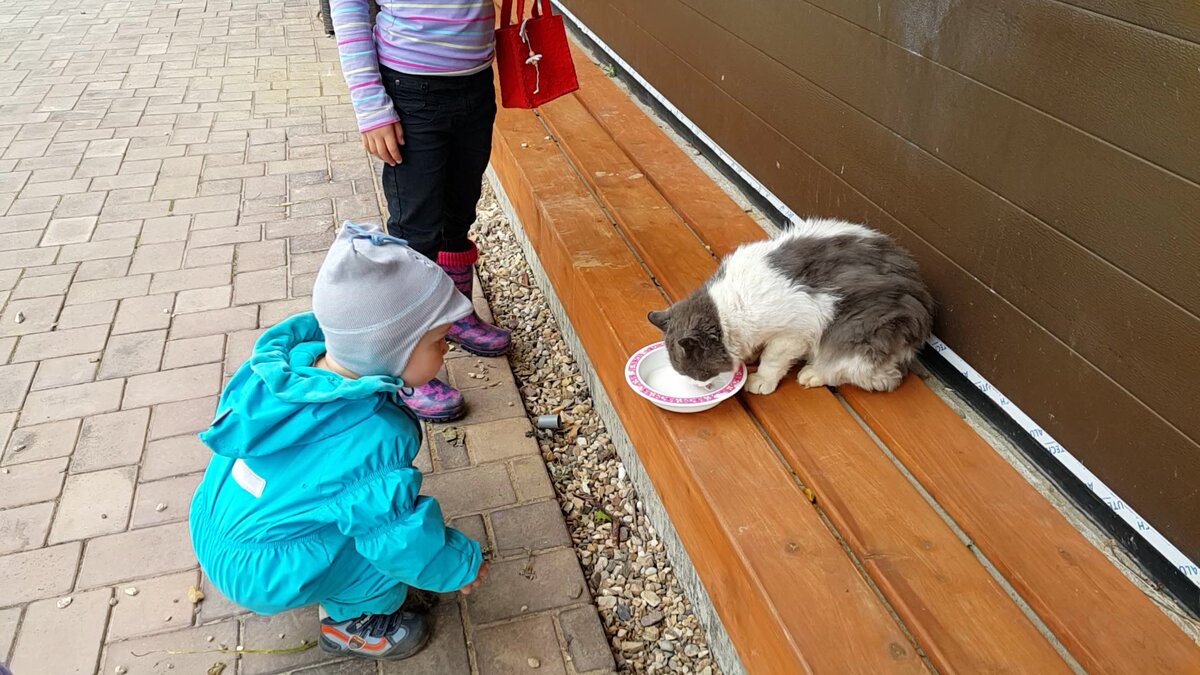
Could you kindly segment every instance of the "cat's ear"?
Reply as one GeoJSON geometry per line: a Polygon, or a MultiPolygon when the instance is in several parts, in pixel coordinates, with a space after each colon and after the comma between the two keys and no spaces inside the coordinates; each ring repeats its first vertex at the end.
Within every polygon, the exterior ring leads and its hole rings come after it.
{"type": "Polygon", "coordinates": [[[649,322],[661,330],[665,331],[668,325],[670,317],[670,309],[667,310],[655,311],[650,312],[647,317],[649,322]]]}

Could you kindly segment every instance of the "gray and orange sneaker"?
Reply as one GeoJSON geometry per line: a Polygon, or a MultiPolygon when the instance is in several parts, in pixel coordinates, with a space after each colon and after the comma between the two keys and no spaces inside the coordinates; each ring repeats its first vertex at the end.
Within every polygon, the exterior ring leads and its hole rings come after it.
{"type": "Polygon", "coordinates": [[[366,615],[353,619],[339,622],[329,618],[322,619],[319,646],[326,652],[380,660],[402,660],[417,654],[428,642],[432,629],[427,613],[402,608],[391,614],[366,615]]]}

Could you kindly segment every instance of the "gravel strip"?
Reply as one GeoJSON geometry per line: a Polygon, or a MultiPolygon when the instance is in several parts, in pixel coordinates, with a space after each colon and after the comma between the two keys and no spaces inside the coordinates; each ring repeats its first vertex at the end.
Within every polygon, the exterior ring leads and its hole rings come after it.
{"type": "Polygon", "coordinates": [[[537,431],[537,439],[579,558],[590,585],[621,673],[673,672],[706,675],[719,673],[698,621],[680,587],[664,549],[643,512],[642,505],[591,402],[590,394],[544,297],[531,278],[530,269],[491,188],[486,182],[475,232],[481,255],[478,273],[497,324],[511,330],[513,346],[510,359],[529,417],[562,410],[564,427],[559,431],[537,431]]]}

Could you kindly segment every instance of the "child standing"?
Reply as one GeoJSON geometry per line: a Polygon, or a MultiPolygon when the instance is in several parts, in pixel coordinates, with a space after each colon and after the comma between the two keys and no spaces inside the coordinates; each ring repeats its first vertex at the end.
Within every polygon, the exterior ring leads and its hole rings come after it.
{"type": "MultiPolygon", "coordinates": [[[[381,3],[372,22],[368,0],[331,0],[331,11],[343,72],[349,88],[365,149],[383,161],[382,184],[388,207],[387,230],[442,267],[465,297],[471,298],[474,265],[479,253],[468,236],[480,195],[482,177],[489,160],[496,109],[492,70],[495,11],[491,0],[431,0],[381,3]]],[[[423,419],[448,422],[465,414],[462,394],[436,378],[404,398],[407,404],[423,419]]],[[[485,323],[473,312],[453,325],[448,338],[476,356],[498,356],[509,351],[509,332],[485,323]]]]}
{"type": "Polygon", "coordinates": [[[189,520],[197,559],[213,584],[235,603],[266,615],[318,602],[328,615],[321,624],[320,645],[324,650],[374,658],[395,659],[410,657],[424,645],[431,631],[426,614],[405,601],[409,588],[467,593],[487,575],[479,544],[445,525],[437,501],[419,494],[422,475],[412,464],[421,444],[420,422],[395,398],[402,387],[426,384],[441,369],[450,327],[472,311],[470,302],[438,267],[400,241],[383,233],[346,223],[326,257],[313,288],[313,313],[298,314],[267,330],[256,343],[253,355],[233,376],[220,398],[214,423],[200,437],[216,454],[194,496],[189,520]]]}

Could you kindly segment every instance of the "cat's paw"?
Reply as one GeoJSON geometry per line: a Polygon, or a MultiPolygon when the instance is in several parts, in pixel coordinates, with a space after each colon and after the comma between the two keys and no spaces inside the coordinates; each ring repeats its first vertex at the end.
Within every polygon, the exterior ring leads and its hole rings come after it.
{"type": "Polygon", "coordinates": [[[778,378],[773,378],[765,377],[756,372],[750,374],[747,380],[746,387],[747,391],[754,394],[765,395],[770,394],[775,391],[778,385],[778,378]]]}
{"type": "Polygon", "coordinates": [[[872,374],[867,381],[859,386],[870,391],[883,392],[890,392],[895,390],[899,386],[903,379],[905,373],[895,368],[872,374]]]}
{"type": "Polygon", "coordinates": [[[807,388],[812,388],[821,387],[826,385],[824,378],[812,367],[807,365],[800,370],[797,378],[800,385],[807,388]]]}

